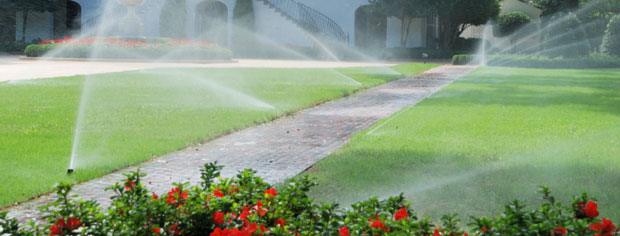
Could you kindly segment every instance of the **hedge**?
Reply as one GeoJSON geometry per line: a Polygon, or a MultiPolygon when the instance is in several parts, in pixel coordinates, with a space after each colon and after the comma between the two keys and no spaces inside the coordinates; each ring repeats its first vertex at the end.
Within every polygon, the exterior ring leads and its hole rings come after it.
{"type": "Polygon", "coordinates": [[[617,235],[618,230],[610,219],[599,218],[598,204],[585,193],[574,197],[571,203],[565,205],[556,201],[547,187],[541,187],[542,204],[530,211],[520,201],[513,201],[506,205],[504,213],[496,217],[471,217],[469,227],[463,229],[456,214],[446,215],[436,222],[427,217],[418,217],[410,207],[410,203],[401,195],[382,200],[375,198],[353,204],[350,209],[342,209],[331,203],[316,203],[308,197],[308,190],[316,184],[307,176],[289,182],[277,189],[266,183],[251,170],[246,170],[229,179],[220,177],[221,166],[208,162],[201,171],[201,184],[190,187],[188,183],[175,183],[169,192],[159,195],[145,188],[142,181],[145,175],[138,171],[127,174],[125,180],[107,189],[115,193],[109,208],[105,210],[95,201],[76,200],[71,194],[71,184],[58,184],[56,191],[59,199],[39,209],[45,214],[46,223],[25,228],[21,228],[15,219],[6,218],[6,213],[0,214],[0,235],[36,235],[40,234],[59,235],[208,235],[212,236],[227,235],[338,235],[342,236],[359,235],[449,235],[453,236],[480,235],[617,235]]]}
{"type": "MultiPolygon", "coordinates": [[[[543,68],[566,69],[606,68],[620,68],[620,57],[619,57],[593,53],[588,56],[573,58],[550,58],[542,56],[516,55],[491,55],[487,56],[487,65],[492,66],[522,67],[527,68],[543,68]]],[[[470,63],[476,58],[476,55],[468,54],[456,55],[453,58],[453,64],[458,65],[462,65],[470,63]]]]}
{"type": "Polygon", "coordinates": [[[61,40],[47,40],[40,43],[27,46],[23,54],[30,57],[37,57],[48,56],[62,58],[86,58],[109,59],[134,59],[153,60],[157,59],[192,60],[228,60],[232,58],[232,52],[228,49],[217,46],[215,44],[204,42],[197,42],[186,40],[178,40],[157,38],[147,39],[118,39],[112,38],[100,39],[96,38],[82,39],[67,39],[61,40]]]}

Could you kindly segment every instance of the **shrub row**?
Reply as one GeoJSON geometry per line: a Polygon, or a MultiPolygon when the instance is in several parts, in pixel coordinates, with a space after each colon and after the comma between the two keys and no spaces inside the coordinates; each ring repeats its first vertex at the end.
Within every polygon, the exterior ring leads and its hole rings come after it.
{"type": "Polygon", "coordinates": [[[110,59],[143,59],[147,60],[162,59],[201,60],[214,60],[219,59],[224,60],[228,60],[232,58],[232,52],[227,49],[215,46],[207,48],[197,48],[189,46],[171,47],[145,47],[129,48],[113,46],[106,46],[102,47],[78,45],[74,46],[61,46],[57,44],[49,44],[45,45],[30,45],[25,49],[24,54],[29,57],[39,57],[48,55],[53,57],[62,58],[87,58],[110,59]]]}
{"type": "MultiPolygon", "coordinates": [[[[512,67],[535,68],[575,69],[596,68],[620,68],[620,57],[611,56],[595,53],[589,54],[591,55],[575,58],[564,58],[560,57],[556,58],[550,58],[542,56],[510,55],[489,55],[487,58],[487,65],[492,66],[505,66],[512,67]]],[[[461,55],[455,55],[452,60],[454,65],[462,65],[472,63],[477,63],[475,60],[477,59],[476,55],[466,54],[461,55]]]]}
{"type": "Polygon", "coordinates": [[[221,166],[209,162],[201,171],[203,181],[198,185],[190,187],[187,183],[177,184],[167,193],[159,195],[146,189],[142,183],[144,175],[138,171],[128,174],[123,182],[118,183],[107,189],[115,192],[110,207],[105,211],[94,201],[75,200],[71,195],[71,184],[61,184],[57,186],[58,200],[41,208],[48,223],[41,225],[32,223],[30,228],[21,229],[16,220],[7,218],[5,213],[0,214],[0,235],[35,235],[43,233],[51,235],[270,235],[338,235],[342,236],[359,235],[451,235],[455,236],[474,235],[617,235],[618,229],[607,218],[600,218],[596,202],[585,194],[573,198],[572,204],[566,205],[557,202],[547,187],[540,187],[544,202],[534,210],[527,210],[521,202],[514,201],[507,205],[503,214],[495,218],[473,217],[467,232],[461,227],[457,215],[446,215],[436,222],[426,217],[418,218],[402,194],[385,200],[374,198],[353,204],[349,210],[339,209],[336,204],[324,203],[316,204],[306,193],[315,184],[307,177],[291,181],[277,190],[255,175],[254,171],[246,170],[229,179],[220,177],[221,166]]]}
{"type": "Polygon", "coordinates": [[[201,60],[232,59],[232,51],[207,42],[199,42],[182,39],[152,38],[135,39],[127,38],[120,39],[116,38],[90,38],[78,39],[66,38],[62,40],[46,40],[37,44],[33,44],[26,47],[24,54],[30,57],[38,57],[45,56],[65,58],[91,58],[114,59],[144,59],[148,60],[161,59],[201,60]]]}

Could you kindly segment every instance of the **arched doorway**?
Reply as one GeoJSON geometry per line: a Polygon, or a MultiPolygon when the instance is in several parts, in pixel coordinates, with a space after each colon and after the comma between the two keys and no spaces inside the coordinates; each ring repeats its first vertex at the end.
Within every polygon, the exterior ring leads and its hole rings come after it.
{"type": "Polygon", "coordinates": [[[355,14],[355,43],[356,47],[361,48],[386,48],[387,28],[387,17],[381,16],[373,11],[372,6],[368,5],[357,8],[355,14]]]}
{"type": "Polygon", "coordinates": [[[67,4],[65,25],[67,30],[68,35],[75,35],[80,33],[81,31],[81,18],[82,10],[80,5],[76,2],[72,1],[68,1],[67,4]]]}
{"type": "Polygon", "coordinates": [[[215,42],[219,45],[226,45],[228,37],[228,27],[227,23],[228,17],[228,8],[222,2],[216,1],[204,1],[196,7],[195,28],[196,35],[198,39],[211,42],[215,42]]]}

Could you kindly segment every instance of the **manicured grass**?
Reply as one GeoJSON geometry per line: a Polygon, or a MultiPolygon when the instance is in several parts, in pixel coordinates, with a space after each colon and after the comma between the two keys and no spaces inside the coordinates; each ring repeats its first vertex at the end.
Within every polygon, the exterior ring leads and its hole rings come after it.
{"type": "MultiPolygon", "coordinates": [[[[373,196],[386,197],[404,192],[419,214],[429,214],[435,217],[456,212],[467,223],[469,215],[484,216],[495,215],[503,211],[503,205],[517,198],[528,203],[538,202],[537,185],[549,185],[558,199],[570,204],[571,195],[581,195],[582,189],[598,199],[602,216],[620,221],[620,69],[598,70],[554,70],[487,67],[479,69],[442,90],[430,98],[395,115],[396,117],[372,133],[363,132],[353,137],[350,143],[336,153],[320,162],[306,173],[318,178],[319,185],[312,194],[319,200],[331,200],[346,204],[373,196]]],[[[387,119],[371,127],[369,131],[389,120],[387,119]]]]}
{"type": "Polygon", "coordinates": [[[198,143],[241,128],[268,121],[282,115],[332,99],[344,96],[363,88],[377,85],[403,76],[400,72],[407,74],[423,71],[435,65],[410,64],[393,69],[383,68],[321,69],[162,69],[84,76],[0,83],[0,194],[0,206],[4,206],[50,191],[55,183],[62,181],[78,182],[94,178],[126,166],[142,162],[184,147],[198,143]],[[76,173],[67,177],[66,170],[69,166],[75,127],[79,128],[80,139],[77,146],[76,173]],[[80,124],[76,120],[82,97],[84,106],[80,124]]]}

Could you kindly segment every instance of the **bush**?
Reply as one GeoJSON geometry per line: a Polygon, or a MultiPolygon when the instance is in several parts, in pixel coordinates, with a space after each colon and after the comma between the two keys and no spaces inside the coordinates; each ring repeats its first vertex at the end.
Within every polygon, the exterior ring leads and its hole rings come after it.
{"type": "Polygon", "coordinates": [[[61,40],[47,40],[37,44],[29,45],[24,51],[25,55],[31,57],[39,57],[47,55],[63,58],[87,58],[110,59],[141,59],[145,60],[164,59],[197,60],[210,60],[219,59],[228,60],[232,58],[232,52],[227,49],[219,47],[212,43],[160,38],[144,39],[118,39],[114,38],[100,39],[91,38],[85,39],[67,39],[61,40]],[[54,51],[54,53],[49,54],[47,53],[54,51]]]}
{"type": "MultiPolygon", "coordinates": [[[[384,50],[382,54],[382,58],[389,59],[423,59],[422,53],[426,53],[429,59],[441,59],[452,58],[454,55],[472,53],[474,50],[460,50],[440,49],[418,48],[409,48],[405,49],[399,48],[389,48],[384,50]]],[[[475,44],[475,41],[469,41],[470,43],[475,44]]]]}
{"type": "Polygon", "coordinates": [[[557,57],[578,57],[588,55],[590,51],[590,45],[585,32],[581,26],[581,22],[574,13],[569,13],[563,16],[560,14],[552,18],[551,22],[547,30],[548,30],[544,44],[545,49],[544,54],[552,58],[557,57]]]}
{"type": "MultiPolygon", "coordinates": [[[[317,204],[306,195],[314,184],[307,176],[291,181],[278,190],[267,184],[251,170],[244,170],[231,179],[220,178],[221,166],[209,162],[201,171],[203,181],[198,185],[190,187],[187,183],[175,183],[168,193],[160,195],[151,192],[143,186],[142,179],[145,175],[138,171],[126,175],[126,180],[107,189],[116,193],[108,210],[104,210],[94,201],[75,200],[71,195],[71,184],[59,184],[56,189],[58,199],[41,208],[48,223],[34,226],[28,229],[20,229],[16,221],[6,217],[6,213],[0,214],[0,235],[33,235],[40,233],[55,235],[277,235],[445,235],[463,236],[467,234],[461,226],[456,214],[443,216],[438,223],[426,217],[418,218],[402,194],[385,200],[371,198],[367,201],[355,203],[346,211],[338,208],[336,204],[325,203],[317,204]]],[[[471,235],[583,235],[592,234],[615,235],[618,231],[611,221],[604,218],[600,219],[596,202],[585,194],[573,198],[572,204],[566,205],[557,202],[547,187],[541,187],[543,204],[533,210],[527,210],[521,202],[513,201],[507,205],[503,214],[494,218],[473,218],[469,228],[471,235]]]]}
{"type": "MultiPolygon", "coordinates": [[[[590,55],[576,58],[550,58],[543,56],[513,55],[491,55],[487,56],[487,65],[492,66],[521,67],[526,68],[572,69],[601,68],[620,68],[620,57],[604,55],[597,53],[591,53],[590,55]]],[[[468,64],[475,59],[476,55],[455,55],[453,58],[453,64],[458,65],[468,64]]]]}
{"type": "Polygon", "coordinates": [[[494,31],[494,34],[499,37],[503,37],[508,36],[516,32],[523,27],[528,24],[532,22],[532,18],[524,13],[517,11],[511,11],[503,13],[498,17],[497,22],[497,27],[494,31]]]}
{"type": "Polygon", "coordinates": [[[22,53],[24,50],[29,44],[30,43],[20,42],[22,41],[17,41],[15,42],[4,42],[0,43],[0,52],[15,53],[22,53]]]}
{"type": "Polygon", "coordinates": [[[620,56],[620,15],[617,15],[612,18],[607,26],[601,47],[601,52],[607,54],[607,55],[620,56]]]}
{"type": "Polygon", "coordinates": [[[476,56],[477,55],[467,54],[460,54],[458,55],[454,55],[452,59],[452,64],[455,65],[464,65],[468,64],[473,61],[476,56]]]}

